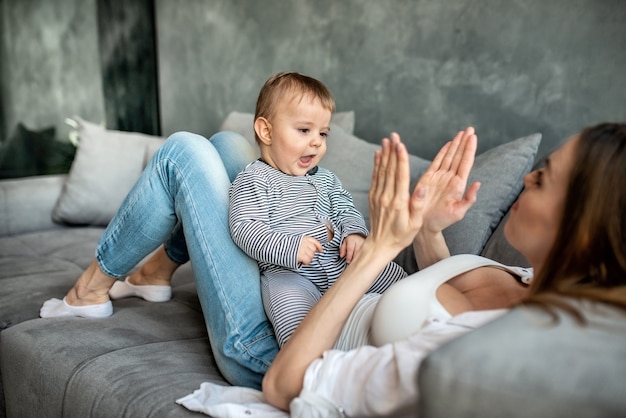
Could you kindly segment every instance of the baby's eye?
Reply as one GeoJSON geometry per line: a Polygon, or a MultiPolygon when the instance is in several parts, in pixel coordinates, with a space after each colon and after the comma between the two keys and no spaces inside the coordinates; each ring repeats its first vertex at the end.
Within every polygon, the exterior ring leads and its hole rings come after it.
{"type": "Polygon", "coordinates": [[[328,135],[328,132],[320,132],[320,136],[324,137],[325,139],[328,135]]]}
{"type": "Polygon", "coordinates": [[[298,130],[303,133],[308,133],[310,130],[307,128],[299,128],[298,130]]]}
{"type": "Polygon", "coordinates": [[[537,186],[541,186],[542,184],[543,171],[541,170],[537,170],[535,176],[535,183],[537,186]]]}

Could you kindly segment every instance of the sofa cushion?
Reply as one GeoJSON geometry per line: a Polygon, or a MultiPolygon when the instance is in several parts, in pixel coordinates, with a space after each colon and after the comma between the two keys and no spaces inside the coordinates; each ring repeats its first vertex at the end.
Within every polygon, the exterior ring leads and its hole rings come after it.
{"type": "Polygon", "coordinates": [[[175,273],[172,280],[173,300],[166,303],[151,303],[135,298],[114,301],[114,314],[105,325],[78,318],[37,319],[42,302],[52,297],[61,298],[93,259],[95,246],[103,231],[102,227],[59,227],[58,229],[0,237],[0,351],[2,359],[2,383],[0,387],[0,416],[3,416],[5,397],[9,416],[80,416],[97,416],[107,410],[70,414],[61,411],[83,411],[90,404],[77,401],[81,390],[93,396],[113,388],[118,392],[106,402],[118,402],[114,416],[123,416],[123,408],[137,412],[128,416],[142,416],[141,393],[161,399],[150,399],[152,409],[186,416],[187,412],[173,401],[206,380],[223,381],[220,375],[215,371],[190,263],[183,265],[175,273]],[[151,356],[158,358],[162,349],[171,351],[165,359],[166,367],[148,368],[146,372],[158,374],[162,380],[160,388],[153,388],[149,380],[136,372],[151,356]],[[118,377],[101,386],[90,363],[105,362],[111,372],[115,371],[118,377]],[[120,387],[111,384],[119,379],[120,386],[130,381],[137,395],[127,398],[121,395],[120,387]],[[181,388],[169,397],[169,383],[174,383],[181,388]],[[93,382],[71,386],[81,378],[93,382]],[[81,336],[82,326],[94,335],[81,336]],[[163,343],[172,344],[174,348],[163,348],[163,343]],[[184,372],[178,377],[173,369],[184,372]],[[183,380],[188,378],[193,382],[188,385],[183,380]],[[61,404],[63,398],[73,401],[61,404]],[[6,397],[2,396],[2,388],[6,389],[6,397]],[[125,372],[132,376],[122,378],[125,372]],[[74,388],[71,396],[69,387],[74,388]]]}
{"type": "Polygon", "coordinates": [[[192,391],[206,380],[226,384],[212,358],[204,321],[201,311],[178,299],[162,303],[151,303],[135,298],[115,301],[116,308],[113,317],[102,319],[62,318],[38,319],[27,321],[3,331],[0,342],[1,362],[8,416],[71,416],[75,417],[98,416],[195,416],[175,403],[176,399],[192,391]]]}
{"type": "Polygon", "coordinates": [[[67,175],[46,175],[4,180],[0,181],[0,237],[34,231],[58,228],[61,227],[52,220],[51,213],[62,189],[67,175]]]}
{"type": "Polygon", "coordinates": [[[79,141],[78,148],[66,182],[52,215],[55,221],[75,225],[106,225],[111,219],[145,167],[154,149],[148,145],[155,144],[162,144],[164,138],[149,135],[111,130],[76,117],[79,141]]]}
{"type": "Polygon", "coordinates": [[[587,325],[580,325],[568,314],[559,311],[559,324],[552,324],[548,315],[536,307],[516,308],[503,317],[444,345],[426,358],[419,372],[420,404],[418,416],[431,417],[437,416],[498,418],[505,417],[622,417],[626,408],[624,385],[626,377],[626,312],[621,309],[587,301],[573,302],[587,317],[587,325]]]}
{"type": "MultiPolygon", "coordinates": [[[[79,276],[93,260],[96,244],[103,231],[101,227],[69,228],[29,233],[13,237],[0,237],[0,285],[2,289],[0,293],[0,331],[22,322],[39,317],[39,310],[44,301],[53,297],[60,298],[71,288],[79,276]]],[[[189,263],[180,267],[174,274],[172,284],[175,298],[184,298],[184,303],[200,310],[195,289],[186,290],[185,286],[193,286],[193,274],[189,263]]]]}

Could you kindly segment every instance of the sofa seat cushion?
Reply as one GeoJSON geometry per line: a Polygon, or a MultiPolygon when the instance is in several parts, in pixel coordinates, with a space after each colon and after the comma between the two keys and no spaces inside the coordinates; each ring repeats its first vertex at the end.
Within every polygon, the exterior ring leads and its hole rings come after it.
{"type": "Polygon", "coordinates": [[[226,384],[213,362],[202,313],[184,301],[174,300],[162,303],[149,303],[136,298],[115,301],[115,312],[110,318],[85,320],[80,318],[37,319],[21,323],[3,331],[0,348],[7,412],[8,416],[146,416],[146,411],[152,411],[151,416],[186,416],[187,411],[175,403],[176,399],[191,392],[206,380],[226,384]]]}
{"type": "MultiPolygon", "coordinates": [[[[94,251],[98,240],[103,231],[101,227],[82,227],[80,228],[67,228],[30,233],[0,238],[0,330],[4,329],[28,319],[38,318],[40,308],[44,301],[53,297],[62,298],[94,258],[94,251]]],[[[172,282],[174,298],[181,297],[199,311],[200,307],[193,285],[190,290],[180,286],[193,284],[193,274],[190,265],[184,265],[176,273],[172,282]]]]}
{"type": "MultiPolygon", "coordinates": [[[[101,227],[65,227],[58,229],[0,237],[0,351],[1,375],[0,394],[5,390],[5,396],[0,398],[0,417],[6,405],[8,416],[90,416],[88,414],[66,412],[95,407],[87,400],[79,402],[80,396],[70,394],[90,390],[94,395],[103,394],[116,382],[135,393],[114,402],[140,402],[146,396],[162,399],[157,401],[150,398],[151,405],[116,405],[137,412],[128,415],[117,410],[111,416],[144,416],[139,411],[149,408],[170,409],[183,416],[190,413],[175,403],[175,399],[188,393],[206,380],[224,382],[213,363],[206,329],[193,279],[193,272],[189,262],[177,270],[172,281],[173,294],[171,302],[153,303],[134,298],[113,301],[114,313],[110,319],[88,320],[77,318],[39,319],[39,310],[44,301],[53,297],[62,298],[93,259],[97,242],[103,231],[101,227]],[[117,378],[106,377],[107,385],[102,385],[102,374],[92,365],[112,358],[105,370],[118,372],[117,378]],[[141,374],[154,373],[161,376],[160,389],[153,394],[151,379],[141,374]],[[81,378],[94,382],[91,386],[71,384],[81,378]],[[178,383],[190,374],[201,373],[201,378],[189,377],[190,383],[178,383]],[[155,357],[154,367],[144,367],[150,356],[155,357]],[[177,389],[166,399],[166,387],[177,389]],[[159,355],[160,351],[169,350],[169,354],[159,355]],[[138,363],[132,363],[134,355],[138,363]]],[[[101,416],[109,411],[99,400],[99,411],[92,416],[101,416]]],[[[168,416],[159,412],[153,416],[168,416]]]]}
{"type": "Polygon", "coordinates": [[[38,318],[39,309],[44,301],[52,297],[62,297],[74,283],[80,274],[89,264],[94,256],[95,244],[102,232],[102,228],[84,228],[70,229],[61,229],[30,233],[8,237],[0,237],[0,320],[0,330],[29,319],[38,318]]]}

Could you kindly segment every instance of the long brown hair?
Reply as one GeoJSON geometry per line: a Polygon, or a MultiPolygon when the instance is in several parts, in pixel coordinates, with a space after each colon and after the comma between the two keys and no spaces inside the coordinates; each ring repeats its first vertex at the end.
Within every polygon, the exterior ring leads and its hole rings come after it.
{"type": "Polygon", "coordinates": [[[562,296],[580,298],[608,303],[626,309],[626,124],[604,123],[584,129],[580,134],[568,185],[561,219],[556,239],[541,270],[536,272],[530,288],[530,295],[524,302],[540,304],[545,307],[560,307],[573,314],[580,320],[585,320],[562,296]]]}

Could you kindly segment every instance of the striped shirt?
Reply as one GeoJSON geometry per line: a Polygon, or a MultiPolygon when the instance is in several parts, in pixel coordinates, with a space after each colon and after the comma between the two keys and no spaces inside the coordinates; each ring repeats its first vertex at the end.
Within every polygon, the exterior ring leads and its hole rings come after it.
{"type": "Polygon", "coordinates": [[[318,168],[316,172],[302,176],[292,176],[275,169],[260,159],[248,165],[236,178],[230,188],[229,226],[233,240],[248,255],[258,261],[261,273],[265,275],[279,274],[285,270],[296,272],[310,280],[322,291],[326,290],[344,270],[346,265],[345,259],[339,258],[339,248],[344,238],[351,234],[367,235],[368,231],[362,216],[354,206],[351,195],[345,190],[335,174],[325,168],[318,168]],[[297,255],[303,235],[316,238],[324,248],[322,253],[317,252],[309,266],[297,262],[297,255]],[[333,239],[329,241],[328,228],[333,230],[333,239]]]}

